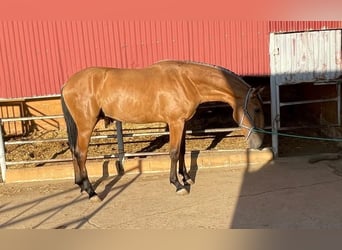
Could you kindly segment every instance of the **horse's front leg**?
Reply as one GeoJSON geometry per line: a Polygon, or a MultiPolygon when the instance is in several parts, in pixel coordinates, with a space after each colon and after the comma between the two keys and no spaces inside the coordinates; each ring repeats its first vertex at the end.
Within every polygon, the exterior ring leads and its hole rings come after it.
{"type": "Polygon", "coordinates": [[[184,121],[177,121],[179,122],[174,122],[169,124],[170,134],[170,157],[171,161],[170,174],[170,183],[174,185],[176,189],[177,194],[188,194],[188,192],[185,188],[179,181],[177,174],[177,164],[180,158],[180,152],[181,144],[183,133],[184,125],[184,121]]]}

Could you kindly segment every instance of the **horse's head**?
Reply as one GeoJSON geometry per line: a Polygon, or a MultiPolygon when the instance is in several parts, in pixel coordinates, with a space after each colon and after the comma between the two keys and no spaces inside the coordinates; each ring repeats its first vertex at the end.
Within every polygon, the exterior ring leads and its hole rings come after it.
{"type": "Polygon", "coordinates": [[[233,115],[235,120],[241,128],[250,148],[256,149],[261,147],[263,140],[264,135],[261,133],[257,133],[253,128],[264,128],[264,116],[261,97],[260,98],[260,94],[264,88],[250,88],[245,98],[242,102],[234,111],[233,115]]]}

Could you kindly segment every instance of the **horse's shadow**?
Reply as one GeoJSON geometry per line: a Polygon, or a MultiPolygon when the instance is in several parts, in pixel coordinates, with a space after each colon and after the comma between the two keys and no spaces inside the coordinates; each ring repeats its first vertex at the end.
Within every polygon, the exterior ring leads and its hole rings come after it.
{"type": "MultiPolygon", "coordinates": [[[[162,135],[157,137],[149,143],[149,145],[137,151],[137,153],[153,152],[161,148],[166,144],[167,144],[169,140],[169,136],[167,135],[162,135]]],[[[168,131],[168,128],[166,128],[166,131],[168,131]]]]}
{"type": "MultiPolygon", "coordinates": [[[[116,184],[120,181],[125,174],[126,173],[124,169],[124,168],[119,161],[116,161],[115,164],[116,169],[118,174],[115,176],[113,178],[110,182],[106,184],[103,190],[99,194],[98,192],[98,197],[102,200],[104,200],[108,195],[116,184]]],[[[198,169],[198,165],[197,161],[200,151],[198,150],[194,150],[196,151],[191,151],[190,169],[188,172],[194,184],[196,181],[196,177],[198,169]]],[[[102,177],[101,177],[93,183],[93,186],[95,190],[99,187],[101,183],[109,179],[110,177],[109,172],[110,162],[106,160],[103,164],[103,170],[102,177]]],[[[191,189],[191,185],[185,183],[184,186],[186,190],[190,193],[191,189]]],[[[142,171],[143,170],[139,169],[139,174],[137,175],[140,175],[142,171]]]]}
{"type": "MultiPolygon", "coordinates": [[[[104,190],[100,193],[98,193],[98,195],[101,200],[105,199],[115,185],[120,181],[122,177],[125,173],[123,167],[119,161],[116,161],[115,163],[116,169],[118,174],[108,183],[105,186],[104,190]]],[[[109,178],[109,161],[105,161],[103,164],[103,172],[102,177],[97,180],[96,181],[93,185],[94,189],[96,190],[100,184],[104,181],[109,178]]]]}

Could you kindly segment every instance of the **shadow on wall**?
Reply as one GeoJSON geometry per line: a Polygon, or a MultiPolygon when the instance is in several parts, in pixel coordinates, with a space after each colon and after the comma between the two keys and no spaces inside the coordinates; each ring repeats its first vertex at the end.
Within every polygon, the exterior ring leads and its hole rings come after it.
{"type": "MultiPolygon", "coordinates": [[[[0,119],[9,118],[15,118],[36,117],[45,116],[62,115],[60,101],[59,97],[50,97],[46,98],[42,97],[43,98],[36,98],[19,99],[0,101],[0,119]]],[[[13,121],[3,122],[2,126],[3,132],[6,137],[25,136],[35,131],[40,130],[54,130],[59,129],[64,126],[64,122],[62,118],[60,119],[45,119],[35,120],[17,121],[13,121]]]]}

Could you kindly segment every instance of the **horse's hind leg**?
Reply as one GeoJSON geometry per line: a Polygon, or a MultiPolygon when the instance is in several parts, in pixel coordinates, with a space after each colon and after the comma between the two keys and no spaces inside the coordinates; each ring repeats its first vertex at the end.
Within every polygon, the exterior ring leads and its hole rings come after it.
{"type": "Polygon", "coordinates": [[[75,183],[79,185],[81,189],[81,192],[85,190],[88,194],[90,199],[91,198],[97,195],[94,190],[89,180],[86,167],[86,163],[88,147],[89,142],[92,131],[92,129],[90,130],[84,131],[83,130],[81,134],[79,133],[75,152],[74,156],[75,160],[74,159],[75,177],[75,183]],[[75,167],[76,162],[78,166],[78,171],[76,165],[75,167]]]}
{"type": "Polygon", "coordinates": [[[75,175],[75,183],[80,186],[81,192],[86,191],[90,198],[97,196],[89,180],[86,167],[86,163],[88,148],[89,143],[92,132],[98,120],[98,116],[89,114],[91,113],[95,114],[98,112],[91,112],[85,113],[80,111],[77,116],[75,120],[75,124],[77,124],[77,138],[75,147],[73,151],[72,150],[73,156],[73,160],[75,175]]]}

